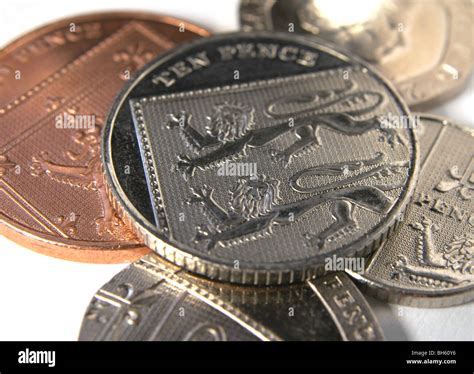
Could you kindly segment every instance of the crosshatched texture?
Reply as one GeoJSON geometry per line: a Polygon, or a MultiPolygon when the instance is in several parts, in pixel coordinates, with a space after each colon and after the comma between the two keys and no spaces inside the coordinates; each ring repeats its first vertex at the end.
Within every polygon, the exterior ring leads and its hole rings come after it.
{"type": "Polygon", "coordinates": [[[132,74],[161,51],[168,49],[180,42],[208,32],[192,25],[184,32],[179,32],[178,20],[155,15],[134,13],[100,13],[62,20],[29,33],[5,48],[0,55],[0,85],[2,89],[0,100],[0,233],[45,254],[66,259],[90,262],[122,262],[134,260],[148,251],[124,223],[108,201],[101,169],[100,154],[100,135],[107,111],[117,93],[132,74]]]}
{"type": "MultiPolygon", "coordinates": [[[[369,253],[375,244],[384,238],[400,218],[411,193],[416,165],[416,143],[412,130],[395,126],[384,119],[409,115],[384,80],[356,61],[301,38],[243,34],[218,37],[186,47],[152,64],[119,100],[115,115],[111,115],[105,135],[106,174],[112,185],[111,194],[122,206],[133,226],[150,246],[161,255],[180,266],[215,279],[248,284],[280,284],[301,281],[323,270],[325,259],[333,255],[350,256],[369,253]],[[137,199],[133,189],[127,189],[127,179],[114,173],[124,167],[119,162],[123,143],[109,143],[132,119],[145,176],[146,193],[137,199]],[[202,76],[204,71],[213,77],[206,87],[196,90],[178,90],[169,79],[169,65],[181,61],[190,61],[200,55],[200,65],[194,70],[202,76]],[[239,73],[247,78],[245,82],[229,85],[219,83],[228,79],[229,66],[239,61],[239,73]],[[141,84],[147,92],[151,79],[160,95],[139,95],[141,84]],[[152,221],[141,208],[144,198],[151,207],[152,221]],[[124,120],[126,105],[132,117],[124,120]],[[138,213],[130,200],[139,202],[138,213]],[[294,64],[304,68],[295,71],[294,64]],[[267,75],[273,69],[273,78],[267,75]]],[[[192,80],[192,71],[183,80],[192,80]]]]}
{"type": "Polygon", "coordinates": [[[415,306],[438,307],[460,304],[471,301],[474,297],[474,133],[469,129],[460,127],[440,118],[423,115],[422,124],[419,128],[421,161],[420,179],[415,192],[413,202],[405,220],[397,232],[372,256],[364,275],[353,275],[374,295],[392,302],[415,306]]]}

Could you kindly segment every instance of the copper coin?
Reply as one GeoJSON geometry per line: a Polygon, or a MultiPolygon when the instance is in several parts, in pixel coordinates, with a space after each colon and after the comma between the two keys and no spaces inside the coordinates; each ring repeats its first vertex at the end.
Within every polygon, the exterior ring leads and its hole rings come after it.
{"type": "Polygon", "coordinates": [[[0,54],[0,84],[2,91],[0,98],[0,233],[34,250],[55,257],[84,262],[109,263],[131,261],[149,251],[137,239],[110,204],[102,177],[100,157],[100,133],[104,118],[116,94],[133,73],[161,52],[173,48],[176,44],[209,34],[206,30],[184,21],[165,16],[143,13],[100,13],[64,19],[31,32],[5,47],[0,54]]]}
{"type": "Polygon", "coordinates": [[[409,106],[419,109],[424,109],[435,106],[451,98],[465,87],[473,67],[472,54],[472,21],[474,14],[474,8],[472,0],[376,0],[359,2],[347,0],[242,0],[240,11],[241,24],[244,31],[263,30],[272,30],[307,33],[336,44],[361,57],[373,65],[393,82],[409,106]]]}

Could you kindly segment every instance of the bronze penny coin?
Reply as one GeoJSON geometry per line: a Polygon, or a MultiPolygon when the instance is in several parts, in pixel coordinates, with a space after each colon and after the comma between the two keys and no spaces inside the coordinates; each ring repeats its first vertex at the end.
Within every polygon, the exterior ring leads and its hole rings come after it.
{"type": "Polygon", "coordinates": [[[137,239],[110,204],[102,177],[100,157],[100,135],[104,118],[116,94],[135,71],[159,54],[183,42],[209,34],[206,30],[187,22],[170,17],[145,13],[99,13],[67,18],[30,32],[4,48],[0,55],[0,222],[0,233],[32,249],[51,256],[78,261],[104,263],[132,261],[148,251],[137,239]]]}
{"type": "Polygon", "coordinates": [[[472,71],[472,21],[474,14],[473,2],[469,0],[433,0],[429,1],[415,0],[386,0],[361,2],[346,0],[242,0],[240,10],[241,23],[243,31],[274,30],[309,34],[342,47],[362,58],[373,65],[388,78],[392,81],[410,107],[424,109],[435,106],[451,98],[464,88],[472,71]]]}

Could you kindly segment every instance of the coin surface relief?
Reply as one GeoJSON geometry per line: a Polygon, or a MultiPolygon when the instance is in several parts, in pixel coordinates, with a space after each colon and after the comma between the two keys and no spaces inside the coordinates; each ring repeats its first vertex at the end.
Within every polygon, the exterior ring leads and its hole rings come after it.
{"type": "Polygon", "coordinates": [[[358,60],[301,37],[260,33],[244,33],[219,36],[189,44],[153,62],[122,92],[109,116],[104,133],[103,159],[111,197],[143,241],[161,256],[185,269],[212,279],[242,284],[267,285],[296,283],[323,273],[326,259],[332,256],[350,257],[369,254],[388,236],[402,216],[413,189],[417,166],[417,144],[412,129],[384,125],[384,119],[409,116],[409,112],[388,83],[358,60]]]}

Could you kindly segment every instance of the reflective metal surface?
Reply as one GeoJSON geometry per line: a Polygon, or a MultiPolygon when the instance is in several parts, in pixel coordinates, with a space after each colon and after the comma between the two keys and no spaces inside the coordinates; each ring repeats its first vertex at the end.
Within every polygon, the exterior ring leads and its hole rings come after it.
{"type": "Polygon", "coordinates": [[[100,157],[100,135],[106,114],[117,92],[134,72],[159,53],[187,40],[208,34],[206,30],[180,20],[152,14],[132,13],[101,13],[70,18],[51,24],[25,35],[2,50],[0,59],[0,233],[22,244],[47,255],[73,260],[89,262],[123,262],[135,260],[148,251],[137,240],[135,235],[123,222],[108,200],[102,175],[100,157]]]}

